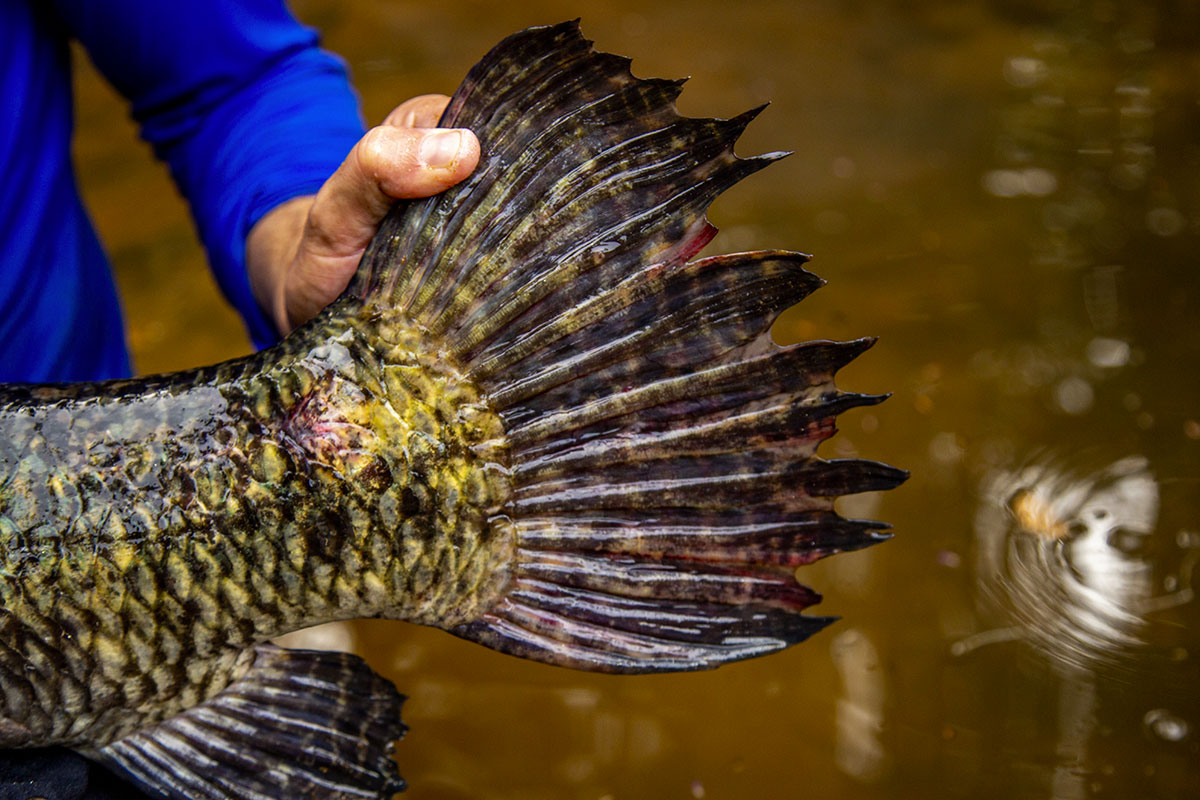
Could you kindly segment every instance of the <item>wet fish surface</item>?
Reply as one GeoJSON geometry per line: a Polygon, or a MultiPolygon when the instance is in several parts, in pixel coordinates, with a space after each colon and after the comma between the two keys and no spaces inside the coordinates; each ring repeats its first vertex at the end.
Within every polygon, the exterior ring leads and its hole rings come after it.
{"type": "Polygon", "coordinates": [[[795,579],[796,567],[887,538],[884,524],[839,517],[836,496],[894,487],[905,473],[866,459],[824,460],[815,455],[841,411],[884,399],[837,390],[833,375],[872,340],[774,345],[768,330],[777,315],[821,285],[800,253],[770,250],[694,259],[715,233],[704,212],[719,192],[783,155],[738,158],[732,144],[758,110],[727,120],[684,118],[674,108],[682,81],[635,79],[625,58],[596,52],[575,23],[526,30],[503,41],[469,72],[440,123],[475,130],[484,152],[473,176],[438,197],[399,204],[384,221],[343,297],[276,346],[252,356],[193,371],[103,384],[0,387],[0,749],[65,745],[120,771],[153,793],[172,798],[387,797],[402,787],[390,749],[404,731],[397,690],[353,655],[277,648],[268,639],[323,621],[379,616],[432,625],[505,652],[569,667],[627,673],[702,669],[783,649],[832,621],[802,613],[820,597],[795,579]]]}

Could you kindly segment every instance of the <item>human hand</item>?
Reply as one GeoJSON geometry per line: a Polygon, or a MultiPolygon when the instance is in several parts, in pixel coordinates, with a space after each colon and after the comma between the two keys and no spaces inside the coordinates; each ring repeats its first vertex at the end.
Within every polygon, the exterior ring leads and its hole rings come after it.
{"type": "Polygon", "coordinates": [[[250,231],[246,245],[247,267],[253,293],[281,333],[285,334],[315,315],[344,291],[376,229],[396,200],[426,197],[440,192],[463,180],[476,166],[480,152],[477,138],[467,129],[434,129],[450,98],[444,95],[424,95],[410,99],[393,110],[379,127],[369,130],[315,195],[294,198],[267,212],[250,231]]]}

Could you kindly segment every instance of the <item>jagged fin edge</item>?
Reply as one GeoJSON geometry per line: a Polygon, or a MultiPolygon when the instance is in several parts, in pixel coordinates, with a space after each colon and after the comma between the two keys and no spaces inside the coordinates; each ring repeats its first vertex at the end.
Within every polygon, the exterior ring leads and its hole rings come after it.
{"type": "Polygon", "coordinates": [[[775,650],[804,639],[830,621],[802,613],[820,597],[796,581],[793,569],[825,555],[880,542],[884,524],[842,521],[833,508],[837,495],[890,488],[906,478],[902,471],[863,459],[821,460],[815,449],[834,432],[837,413],[878,399],[837,390],[833,374],[874,341],[816,342],[784,348],[773,345],[767,331],[778,314],[821,284],[801,266],[808,256],[778,250],[691,260],[715,233],[705,213],[718,193],[786,153],[740,158],[732,145],[758,109],[729,120],[684,118],[674,108],[681,82],[634,79],[626,59],[595,51],[573,23],[520,32],[497,46],[476,66],[450,103],[442,124],[472,127],[484,152],[475,174],[444,195],[394,209],[368,250],[351,290],[357,296],[403,309],[477,385],[504,422],[515,494],[506,510],[517,540],[510,586],[489,611],[453,632],[505,651],[571,667],[616,671],[701,669],[775,650]]]}

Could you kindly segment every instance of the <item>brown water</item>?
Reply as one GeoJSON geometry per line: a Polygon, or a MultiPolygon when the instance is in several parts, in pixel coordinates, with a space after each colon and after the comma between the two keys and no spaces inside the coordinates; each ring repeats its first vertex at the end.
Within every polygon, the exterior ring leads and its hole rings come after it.
{"type": "MultiPolygon", "coordinates": [[[[640,76],[694,76],[680,104],[686,114],[727,116],[772,99],[739,148],[743,154],[788,148],[797,154],[729,192],[710,213],[723,232],[711,249],[789,247],[817,253],[814,267],[830,284],[781,320],[776,338],[881,336],[878,346],[843,373],[844,388],[895,393],[884,406],[848,413],[825,455],[864,454],[908,468],[914,477],[897,492],[845,502],[844,511],[891,521],[894,541],[801,570],[803,579],[827,594],[820,610],[844,620],[790,652],[704,674],[655,677],[595,677],[511,659],[434,631],[380,622],[336,631],[409,694],[410,737],[397,750],[414,798],[1083,798],[1200,798],[1200,605],[1191,595],[1191,569],[1200,555],[1200,342],[1200,3],[1181,1],[882,2],[658,2],[409,3],[304,1],[296,8],[352,66],[370,121],[413,93],[451,91],[470,65],[501,37],[522,27],[579,16],[600,48],[633,56],[640,76]]],[[[88,200],[119,270],[137,362],[145,372],[184,367],[245,352],[239,324],[217,300],[180,203],[98,78],[81,74],[78,155],[88,200]]]]}

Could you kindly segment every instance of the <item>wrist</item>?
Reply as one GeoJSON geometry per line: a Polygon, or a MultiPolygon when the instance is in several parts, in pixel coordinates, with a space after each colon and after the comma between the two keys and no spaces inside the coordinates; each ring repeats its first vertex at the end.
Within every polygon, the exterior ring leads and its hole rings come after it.
{"type": "Polygon", "coordinates": [[[308,214],[315,196],[309,195],[290,199],[272,209],[253,226],[246,239],[246,268],[251,289],[259,305],[270,319],[279,333],[285,335],[292,329],[287,307],[287,286],[288,274],[297,255],[308,214]]]}

